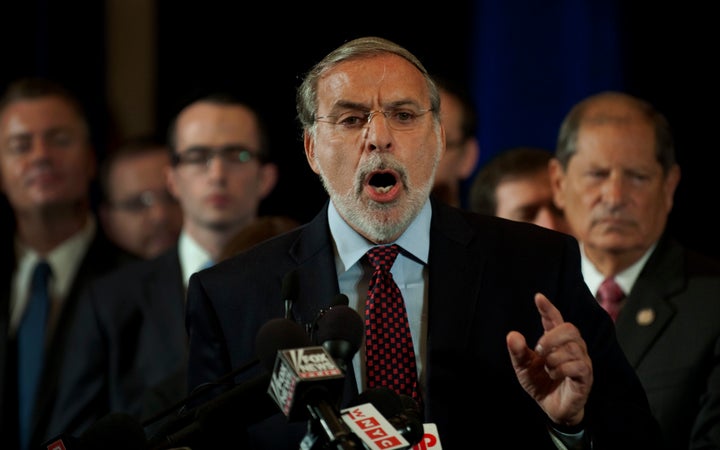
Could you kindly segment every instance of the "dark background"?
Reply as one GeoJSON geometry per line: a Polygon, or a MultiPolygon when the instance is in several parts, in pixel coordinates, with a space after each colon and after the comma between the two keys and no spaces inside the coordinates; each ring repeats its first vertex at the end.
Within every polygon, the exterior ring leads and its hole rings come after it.
{"type": "MultiPolygon", "coordinates": [[[[668,117],[675,131],[677,154],[683,173],[670,221],[670,228],[684,244],[720,258],[720,243],[711,217],[720,188],[711,182],[716,176],[716,133],[720,120],[716,107],[719,73],[716,61],[720,41],[717,20],[709,8],[686,2],[528,1],[433,2],[429,7],[420,2],[290,2],[246,2],[156,0],[157,76],[156,96],[157,124],[161,133],[180,104],[189,96],[202,91],[220,89],[233,90],[257,106],[269,126],[272,147],[281,170],[280,184],[263,204],[261,213],[288,214],[304,222],[312,217],[326,198],[323,189],[306,163],[295,115],[295,90],[304,72],[333,48],[357,36],[375,34],[394,40],[412,50],[432,72],[468,85],[481,114],[478,128],[482,137],[500,129],[485,102],[487,93],[474,86],[479,78],[498,69],[492,59],[479,59],[479,47],[489,45],[477,36],[494,25],[510,36],[524,36],[527,42],[539,42],[557,29],[556,18],[578,13],[578,5],[583,5],[584,21],[576,32],[617,38],[618,54],[551,43],[548,49],[520,45],[512,57],[534,61],[528,72],[544,73],[557,68],[555,58],[544,64],[544,51],[560,52],[564,64],[588,64],[591,71],[612,68],[617,74],[606,87],[620,88],[649,100],[668,117]]],[[[3,43],[0,89],[19,75],[46,75],[58,79],[77,92],[90,110],[96,144],[100,157],[117,135],[106,98],[105,2],[98,0],[66,1],[30,0],[4,5],[0,35],[3,43]]],[[[503,146],[529,144],[552,149],[562,113],[581,97],[558,93],[558,103],[537,114],[531,107],[507,102],[515,112],[501,146],[483,145],[480,166],[503,146]],[[523,133],[540,124],[540,133],[523,133]]],[[[524,95],[535,86],[522,83],[509,88],[524,95]]],[[[539,98],[554,98],[554,92],[545,90],[539,98]]],[[[562,42],[573,43],[573,35],[562,42]]]]}

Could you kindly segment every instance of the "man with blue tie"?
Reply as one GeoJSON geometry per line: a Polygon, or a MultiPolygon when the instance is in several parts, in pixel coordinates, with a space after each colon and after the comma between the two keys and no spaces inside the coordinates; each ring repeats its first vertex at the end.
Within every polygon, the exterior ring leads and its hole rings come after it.
{"type": "Polygon", "coordinates": [[[0,102],[0,185],[12,210],[13,228],[9,237],[12,250],[2,253],[7,271],[3,271],[0,298],[0,440],[6,448],[35,449],[46,439],[49,416],[56,394],[58,373],[65,358],[72,353],[66,341],[73,327],[78,298],[91,280],[136,259],[112,244],[102,232],[91,209],[91,184],[96,172],[96,157],[91,142],[90,128],[84,111],[76,96],[58,83],[48,79],[28,78],[10,84],[0,102]],[[41,291],[30,288],[35,284],[41,291]],[[43,273],[35,271],[37,265],[43,273]]]}

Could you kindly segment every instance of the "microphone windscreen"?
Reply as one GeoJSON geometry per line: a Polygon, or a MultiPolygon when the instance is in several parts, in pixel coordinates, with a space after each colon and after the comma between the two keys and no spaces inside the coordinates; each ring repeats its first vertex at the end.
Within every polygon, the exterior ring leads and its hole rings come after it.
{"type": "Polygon", "coordinates": [[[146,447],[147,441],[144,429],[140,423],[133,417],[127,414],[121,413],[110,413],[99,420],[91,426],[80,436],[80,441],[84,450],[141,450],[146,447]]]}
{"type": "Polygon", "coordinates": [[[342,293],[338,293],[335,297],[332,302],[331,307],[342,305],[344,306],[348,306],[349,304],[349,300],[348,296],[342,293]]]}
{"type": "Polygon", "coordinates": [[[354,309],[346,305],[338,305],[332,307],[320,317],[317,323],[316,339],[318,344],[322,344],[329,341],[343,340],[348,342],[352,348],[352,355],[360,348],[364,335],[364,321],[354,309]]]}
{"type": "Polygon", "coordinates": [[[358,404],[371,403],[384,417],[389,418],[395,417],[403,412],[403,405],[398,394],[388,387],[381,386],[371,389],[367,389],[361,393],[353,404],[358,404]]]}
{"type": "Polygon", "coordinates": [[[415,415],[420,419],[423,415],[418,402],[408,395],[401,394],[398,396],[402,405],[403,411],[407,414],[411,413],[415,415]]]}
{"type": "Polygon", "coordinates": [[[256,336],[255,350],[258,358],[266,369],[272,371],[274,366],[278,350],[306,347],[313,345],[303,326],[292,320],[284,318],[275,318],[267,322],[261,327],[256,336]]]}
{"type": "Polygon", "coordinates": [[[368,389],[361,393],[352,404],[356,404],[371,403],[378,411],[383,416],[394,426],[411,445],[415,445],[423,439],[424,433],[424,428],[422,419],[417,402],[407,395],[400,395],[386,386],[368,389]]]}

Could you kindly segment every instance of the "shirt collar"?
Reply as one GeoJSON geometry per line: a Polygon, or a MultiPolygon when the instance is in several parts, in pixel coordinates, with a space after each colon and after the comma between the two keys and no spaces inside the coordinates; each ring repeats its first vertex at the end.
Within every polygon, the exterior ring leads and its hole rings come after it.
{"type": "MultiPolygon", "coordinates": [[[[617,283],[628,296],[645,264],[656,247],[657,244],[653,244],[639,260],[626,269],[614,276],[617,283]]],[[[591,292],[595,295],[600,285],[606,276],[599,271],[586,255],[583,245],[580,245],[581,255],[581,267],[584,279],[591,292]]]]}
{"type": "MultiPolygon", "coordinates": [[[[78,232],[63,242],[46,255],[44,259],[49,263],[52,273],[49,284],[49,288],[53,302],[62,305],[70,290],[77,273],[97,231],[97,224],[94,216],[89,214],[84,227],[78,232]]],[[[16,236],[15,243],[16,253],[18,257],[18,266],[14,276],[11,301],[11,330],[16,328],[24,312],[30,285],[32,274],[37,263],[43,258],[35,251],[19,241],[16,236]]]]}
{"type": "Polygon", "coordinates": [[[204,267],[211,258],[210,254],[205,250],[184,230],[182,230],[179,239],[178,248],[180,263],[182,271],[184,284],[187,286],[190,276],[204,267]]]}
{"type": "MultiPolygon", "coordinates": [[[[359,234],[344,221],[331,200],[328,210],[328,218],[329,226],[340,264],[344,267],[338,267],[338,271],[342,273],[358,262],[370,248],[376,246],[359,234]]],[[[432,212],[430,201],[427,199],[420,212],[413,220],[405,231],[394,243],[398,244],[406,255],[427,264],[429,252],[429,236],[432,212]]]]}
{"type": "MultiPolygon", "coordinates": [[[[88,215],[85,225],[81,230],[63,242],[46,255],[44,259],[49,263],[52,271],[51,289],[54,295],[63,298],[67,295],[71,284],[96,232],[96,220],[92,215],[88,215]]],[[[17,242],[20,258],[19,268],[22,278],[29,280],[35,266],[41,258],[38,253],[21,243],[17,242]]]]}

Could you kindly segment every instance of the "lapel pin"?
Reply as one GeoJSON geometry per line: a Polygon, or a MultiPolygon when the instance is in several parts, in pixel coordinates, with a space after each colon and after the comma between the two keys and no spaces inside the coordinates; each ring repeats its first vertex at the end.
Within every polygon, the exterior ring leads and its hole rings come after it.
{"type": "Polygon", "coordinates": [[[651,308],[643,308],[637,312],[636,319],[637,323],[642,326],[648,326],[654,322],[655,318],[655,311],[651,308]]]}

